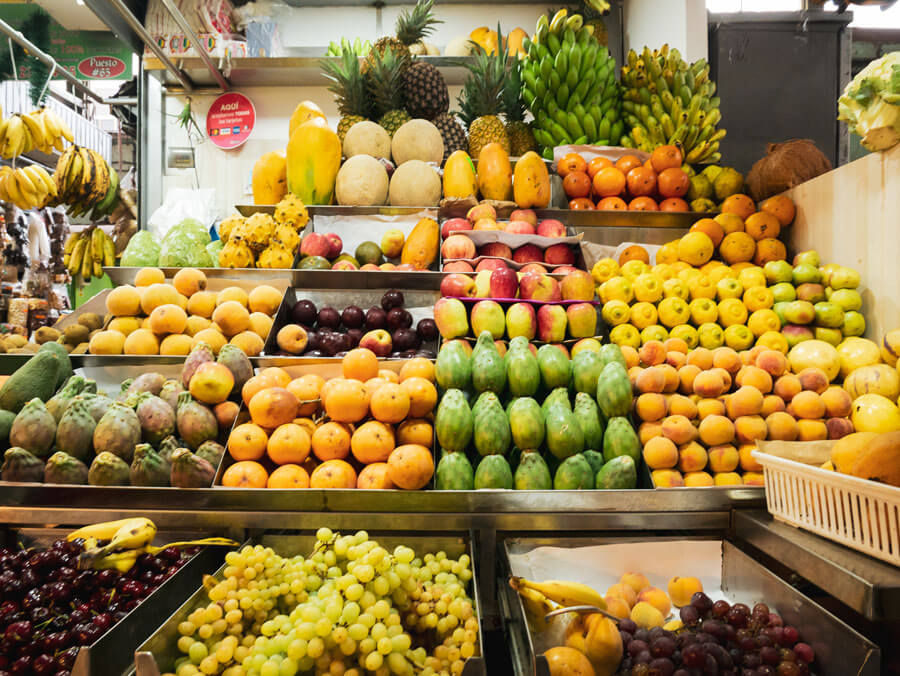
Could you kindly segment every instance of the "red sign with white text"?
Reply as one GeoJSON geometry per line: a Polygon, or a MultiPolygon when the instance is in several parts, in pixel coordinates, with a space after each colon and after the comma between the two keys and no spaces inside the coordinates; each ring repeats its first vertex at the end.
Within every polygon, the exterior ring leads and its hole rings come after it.
{"type": "Polygon", "coordinates": [[[206,118],[206,132],[211,141],[220,148],[227,150],[239,147],[249,138],[255,124],[255,109],[249,98],[242,94],[235,92],[230,92],[220,96],[212,103],[206,118]]]}
{"type": "Polygon", "coordinates": [[[77,70],[79,74],[86,78],[95,79],[113,79],[123,74],[126,70],[127,64],[120,59],[112,56],[97,56],[84,59],[77,64],[77,70]]]}

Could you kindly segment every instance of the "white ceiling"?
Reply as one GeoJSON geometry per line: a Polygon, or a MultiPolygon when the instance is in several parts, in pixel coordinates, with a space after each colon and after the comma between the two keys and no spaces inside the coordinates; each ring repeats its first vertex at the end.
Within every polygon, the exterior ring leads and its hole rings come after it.
{"type": "Polygon", "coordinates": [[[64,29],[71,30],[104,31],[109,29],[99,20],[87,6],[75,0],[34,0],[35,4],[39,5],[51,15],[64,29]]]}

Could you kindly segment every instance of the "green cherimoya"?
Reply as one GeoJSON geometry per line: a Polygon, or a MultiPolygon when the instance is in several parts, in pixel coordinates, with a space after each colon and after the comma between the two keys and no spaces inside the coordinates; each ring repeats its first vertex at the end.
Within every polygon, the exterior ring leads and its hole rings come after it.
{"type": "Polygon", "coordinates": [[[838,101],[839,119],[848,123],[850,131],[862,137],[861,145],[870,151],[881,151],[889,149],[900,142],[900,51],[894,51],[871,62],[855,76],[845,89],[838,101]]]}

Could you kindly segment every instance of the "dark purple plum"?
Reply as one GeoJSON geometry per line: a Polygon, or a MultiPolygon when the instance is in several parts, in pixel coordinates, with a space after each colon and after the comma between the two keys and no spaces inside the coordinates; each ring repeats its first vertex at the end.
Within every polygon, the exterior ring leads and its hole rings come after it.
{"type": "Polygon", "coordinates": [[[363,326],[365,319],[365,314],[363,310],[357,306],[351,305],[344,309],[341,315],[341,319],[344,326],[348,329],[359,329],[363,326]]]}
{"type": "Polygon", "coordinates": [[[402,307],[404,304],[404,297],[402,292],[396,289],[390,289],[383,294],[381,301],[381,307],[387,312],[393,308],[398,307],[402,307]]]}
{"type": "Polygon", "coordinates": [[[392,331],[403,328],[408,328],[412,326],[412,316],[408,311],[400,307],[396,307],[389,310],[386,317],[386,322],[388,330],[392,331]]]}
{"type": "Polygon", "coordinates": [[[317,318],[319,327],[326,327],[334,330],[338,329],[341,323],[341,315],[334,307],[326,306],[319,310],[317,318]]]}
{"type": "Polygon", "coordinates": [[[386,311],[378,307],[372,307],[366,312],[365,323],[365,329],[368,331],[385,328],[387,315],[386,311]]]}
{"type": "Polygon", "coordinates": [[[419,321],[417,325],[416,330],[420,337],[424,341],[432,341],[437,339],[439,335],[439,331],[434,319],[430,318],[424,318],[419,321]]]}
{"type": "Polygon", "coordinates": [[[317,317],[317,309],[314,303],[309,300],[300,300],[293,306],[291,314],[292,321],[302,324],[308,327],[314,327],[317,317]]]}

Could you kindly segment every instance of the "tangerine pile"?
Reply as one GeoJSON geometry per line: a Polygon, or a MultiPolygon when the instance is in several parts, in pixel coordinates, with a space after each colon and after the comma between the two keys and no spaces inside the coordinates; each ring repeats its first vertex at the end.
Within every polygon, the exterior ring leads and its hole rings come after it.
{"type": "Polygon", "coordinates": [[[569,209],[627,210],[648,211],[689,211],[690,207],[683,198],[687,193],[690,186],[690,178],[682,168],[682,152],[677,146],[659,146],[645,163],[633,155],[624,155],[615,162],[603,157],[597,157],[587,162],[579,153],[569,153],[558,163],[557,172],[563,180],[563,187],[569,200],[569,209]]]}
{"type": "Polygon", "coordinates": [[[421,489],[429,482],[434,472],[432,412],[438,400],[434,379],[434,365],[426,358],[406,360],[399,371],[381,368],[376,355],[365,347],[349,351],[342,361],[342,377],[326,379],[317,373],[307,373],[295,378],[279,367],[268,368],[246,381],[241,394],[250,418],[233,428],[226,449],[235,463],[225,471],[222,481],[224,486],[260,488],[320,488],[421,489]]]}

